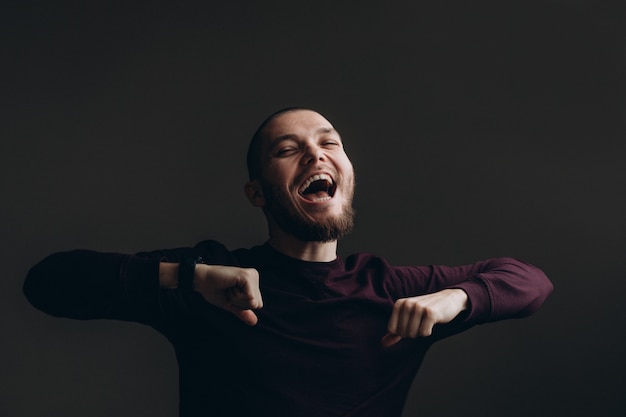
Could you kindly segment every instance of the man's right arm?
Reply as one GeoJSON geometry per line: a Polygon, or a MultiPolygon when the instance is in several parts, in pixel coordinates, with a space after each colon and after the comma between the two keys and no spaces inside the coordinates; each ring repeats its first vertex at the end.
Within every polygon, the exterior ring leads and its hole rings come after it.
{"type": "MultiPolygon", "coordinates": [[[[181,254],[177,252],[164,256],[164,252],[157,252],[152,256],[137,256],[81,250],[53,254],[36,264],[29,272],[24,285],[25,297],[37,308],[51,315],[80,319],[109,318],[136,321],[153,324],[154,317],[163,311],[158,301],[165,293],[173,298],[179,299],[187,297],[178,288],[178,262],[163,261],[164,258],[179,259],[181,254]]],[[[258,273],[255,269],[197,264],[192,287],[208,302],[231,312],[248,324],[256,324],[256,317],[251,310],[261,308],[262,302],[258,286],[258,273]]]]}

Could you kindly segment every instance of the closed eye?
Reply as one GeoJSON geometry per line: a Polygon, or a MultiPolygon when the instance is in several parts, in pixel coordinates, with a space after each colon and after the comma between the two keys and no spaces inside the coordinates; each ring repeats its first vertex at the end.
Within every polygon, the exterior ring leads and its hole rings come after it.
{"type": "Polygon", "coordinates": [[[341,146],[341,142],[339,140],[333,139],[327,139],[322,142],[322,145],[328,147],[341,146]]]}
{"type": "Polygon", "coordinates": [[[282,148],[278,149],[275,153],[275,156],[280,157],[286,157],[291,155],[297,151],[297,149],[293,147],[284,147],[286,148],[282,148]]]}

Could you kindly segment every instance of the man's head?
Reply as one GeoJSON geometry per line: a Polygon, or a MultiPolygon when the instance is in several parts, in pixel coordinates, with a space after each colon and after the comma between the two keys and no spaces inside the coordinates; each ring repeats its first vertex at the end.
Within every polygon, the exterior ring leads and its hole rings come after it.
{"type": "Polygon", "coordinates": [[[263,122],[253,137],[248,150],[247,161],[250,180],[246,185],[246,193],[252,204],[262,208],[268,220],[271,234],[277,228],[304,241],[326,242],[335,240],[352,230],[354,211],[351,206],[354,190],[354,173],[351,163],[344,151],[341,137],[328,120],[315,111],[299,108],[290,108],[276,112],[263,122]]]}

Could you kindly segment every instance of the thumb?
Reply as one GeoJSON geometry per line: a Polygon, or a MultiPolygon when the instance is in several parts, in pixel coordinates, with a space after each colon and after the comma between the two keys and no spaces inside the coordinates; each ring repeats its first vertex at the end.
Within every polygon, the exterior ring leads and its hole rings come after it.
{"type": "Polygon", "coordinates": [[[251,310],[247,309],[248,310],[231,310],[231,312],[247,325],[253,326],[257,324],[258,322],[258,318],[255,313],[251,310]]]}
{"type": "Polygon", "coordinates": [[[399,342],[402,338],[401,336],[388,332],[381,340],[381,344],[385,347],[389,347],[399,342]]]}

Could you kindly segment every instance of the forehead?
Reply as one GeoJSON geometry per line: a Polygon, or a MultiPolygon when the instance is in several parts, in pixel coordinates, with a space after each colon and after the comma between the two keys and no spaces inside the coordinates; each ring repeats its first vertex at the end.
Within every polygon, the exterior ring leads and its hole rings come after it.
{"type": "Polygon", "coordinates": [[[265,143],[270,144],[279,139],[290,136],[297,137],[304,137],[313,136],[324,131],[334,130],[332,124],[319,113],[309,110],[294,110],[279,115],[270,121],[264,129],[265,143]]]}

